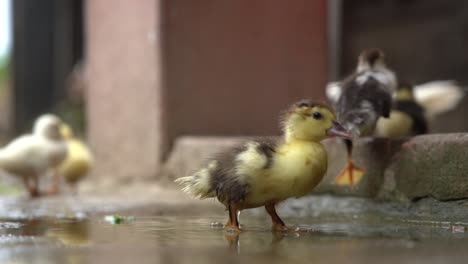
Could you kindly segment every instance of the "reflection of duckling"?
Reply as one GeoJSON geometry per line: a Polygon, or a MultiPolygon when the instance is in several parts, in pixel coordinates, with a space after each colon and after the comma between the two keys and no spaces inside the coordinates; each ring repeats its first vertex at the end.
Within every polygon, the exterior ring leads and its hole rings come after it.
{"type": "Polygon", "coordinates": [[[17,138],[0,150],[0,168],[11,174],[22,177],[26,188],[32,197],[39,196],[39,177],[46,173],[49,169],[54,168],[63,161],[66,156],[67,150],[66,145],[60,133],[59,128],[61,124],[61,120],[53,114],[46,114],[41,116],[35,121],[33,133],[21,136],[17,138]]]}
{"type": "MultiPolygon", "coordinates": [[[[275,232],[274,229],[271,233],[271,239],[272,240],[268,241],[268,235],[266,238],[262,236],[255,236],[255,239],[245,239],[244,236],[242,240],[239,236],[246,235],[246,233],[240,234],[242,233],[227,232],[223,233],[223,239],[227,242],[229,249],[238,254],[241,254],[241,247],[244,246],[248,248],[256,245],[255,250],[263,250],[257,246],[259,245],[266,246],[266,252],[270,254],[278,254],[278,247],[280,244],[288,234],[281,232],[275,232]],[[241,244],[241,241],[249,243],[247,245],[241,244]]],[[[262,234],[265,235],[266,233],[262,234]]]]}
{"type": "Polygon", "coordinates": [[[70,222],[60,222],[56,224],[46,232],[46,237],[52,237],[57,239],[65,245],[70,246],[87,246],[91,244],[90,237],[90,227],[89,220],[73,220],[70,222]]]}
{"type": "Polygon", "coordinates": [[[191,176],[179,178],[175,181],[182,185],[184,191],[200,198],[216,197],[220,202],[224,204],[229,212],[229,219],[225,227],[239,232],[238,212],[245,209],[263,206],[271,217],[274,230],[284,230],[288,228],[277,214],[274,205],[290,197],[298,197],[308,194],[322,179],[327,169],[327,154],[320,141],[330,136],[350,136],[335,120],[335,116],[329,107],[309,101],[302,101],[293,105],[286,114],[283,124],[284,137],[281,141],[267,140],[250,141],[238,147],[221,154],[204,168],[191,176]]]}
{"type": "MultiPolygon", "coordinates": [[[[346,129],[352,133],[354,137],[365,136],[373,134],[377,121],[379,117],[389,117],[392,100],[392,95],[396,88],[396,78],[394,73],[386,67],[384,60],[384,54],[378,49],[364,50],[360,55],[358,65],[355,73],[343,81],[340,88],[341,92],[339,96],[336,104],[338,120],[346,129]]],[[[355,166],[351,158],[353,145],[351,139],[345,139],[347,149],[348,157],[347,163],[345,167],[339,174],[335,181],[339,184],[348,184],[352,185],[362,177],[363,171],[355,166]]]]}
{"type": "MultiPolygon", "coordinates": [[[[60,131],[66,142],[68,149],[68,153],[66,159],[62,162],[58,168],[57,173],[58,176],[64,177],[65,181],[69,184],[74,188],[77,182],[87,175],[91,168],[93,163],[93,157],[87,146],[80,140],[75,138],[71,129],[68,125],[64,124],[61,127],[60,131]]],[[[56,179],[52,185],[51,192],[56,192],[58,184],[56,179]]]]}
{"type": "Polygon", "coordinates": [[[389,118],[379,118],[376,128],[375,134],[382,137],[395,138],[427,133],[427,121],[424,114],[424,109],[415,100],[412,86],[408,84],[401,84],[394,96],[394,102],[389,118]]]}

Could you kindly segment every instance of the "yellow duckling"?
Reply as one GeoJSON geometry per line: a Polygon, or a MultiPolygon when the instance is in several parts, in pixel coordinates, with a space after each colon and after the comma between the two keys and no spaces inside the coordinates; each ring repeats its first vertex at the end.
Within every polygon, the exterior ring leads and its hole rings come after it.
{"type": "Polygon", "coordinates": [[[398,88],[394,96],[392,109],[389,118],[379,118],[376,128],[375,133],[376,136],[392,138],[397,138],[427,133],[427,120],[422,106],[416,102],[413,92],[413,86],[402,82],[398,88]]]}
{"type": "Polygon", "coordinates": [[[414,86],[406,83],[402,83],[394,95],[393,106],[388,119],[380,118],[377,123],[375,134],[377,136],[392,138],[397,138],[410,136],[427,133],[430,122],[438,115],[451,110],[456,107],[464,96],[463,88],[452,81],[434,81],[414,86]]]}
{"type": "Polygon", "coordinates": [[[57,116],[50,114],[46,114],[39,117],[34,124],[33,133],[20,136],[0,150],[0,169],[1,169],[11,174],[22,178],[25,186],[32,197],[40,196],[39,187],[39,177],[43,176],[48,170],[56,167],[64,160],[67,154],[67,148],[64,140],[60,133],[61,120],[57,116]]]}
{"type": "Polygon", "coordinates": [[[310,193],[323,177],[327,169],[327,154],[320,141],[331,136],[349,137],[350,135],[336,122],[333,110],[325,105],[306,100],[293,104],[286,113],[282,122],[283,140],[262,139],[251,141],[220,154],[194,175],[177,179],[176,182],[183,186],[183,191],[200,198],[216,197],[226,208],[229,212],[229,217],[225,227],[240,232],[238,214],[241,210],[263,206],[271,217],[274,230],[287,230],[286,226],[277,214],[275,208],[276,204],[291,197],[300,197],[310,193]]]}
{"type": "MultiPolygon", "coordinates": [[[[60,165],[57,170],[57,175],[64,178],[67,183],[74,189],[76,188],[76,183],[88,174],[91,169],[93,165],[93,156],[87,146],[80,140],[74,137],[72,130],[67,124],[63,124],[60,130],[61,134],[65,140],[68,148],[68,154],[66,158],[60,165]]],[[[51,187],[51,192],[58,192],[58,183],[56,179],[51,187]]]]}

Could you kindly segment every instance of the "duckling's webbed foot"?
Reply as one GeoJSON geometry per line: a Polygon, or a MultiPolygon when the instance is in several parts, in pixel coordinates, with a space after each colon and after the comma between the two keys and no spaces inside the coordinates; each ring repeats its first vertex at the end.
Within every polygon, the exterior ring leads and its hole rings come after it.
{"type": "Polygon", "coordinates": [[[275,208],[275,204],[269,204],[264,206],[267,212],[270,216],[272,221],[272,231],[289,232],[308,232],[306,231],[308,230],[297,227],[291,227],[287,226],[277,214],[275,208]]]}
{"type": "Polygon", "coordinates": [[[345,166],[340,172],[336,178],[335,181],[338,185],[348,185],[353,186],[357,184],[361,179],[364,173],[364,171],[353,163],[352,160],[348,160],[345,166]]]}
{"type": "Polygon", "coordinates": [[[346,145],[347,153],[348,160],[345,166],[339,173],[335,180],[335,182],[339,185],[350,185],[352,186],[358,183],[361,179],[364,173],[364,171],[360,168],[355,165],[352,160],[353,143],[350,139],[345,139],[344,141],[346,145]]]}
{"type": "Polygon", "coordinates": [[[240,228],[240,226],[238,218],[238,212],[239,214],[238,206],[234,203],[229,203],[228,206],[229,217],[227,222],[224,227],[230,231],[233,231],[238,233],[242,231],[240,228]]]}
{"type": "Polygon", "coordinates": [[[47,192],[48,195],[55,195],[59,193],[59,177],[58,173],[54,172],[54,174],[52,176],[51,185],[50,183],[49,190],[47,192]]]}

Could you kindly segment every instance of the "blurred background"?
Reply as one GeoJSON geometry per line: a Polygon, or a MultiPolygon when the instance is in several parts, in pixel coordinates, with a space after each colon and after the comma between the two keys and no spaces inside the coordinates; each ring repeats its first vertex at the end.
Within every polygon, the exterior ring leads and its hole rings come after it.
{"type": "MultiPolygon", "coordinates": [[[[327,81],[339,80],[353,71],[359,53],[363,48],[378,47],[385,52],[388,63],[400,76],[417,84],[435,80],[453,79],[463,84],[467,83],[468,55],[464,50],[468,45],[468,1],[408,0],[351,1],[329,0],[296,0],[292,1],[268,0],[205,0],[197,1],[175,0],[144,0],[138,1],[116,0],[0,0],[0,138],[3,143],[21,133],[29,131],[34,118],[45,112],[55,112],[73,126],[78,135],[87,139],[96,157],[95,175],[102,177],[124,180],[154,178],[167,158],[175,141],[182,136],[233,136],[278,134],[278,113],[293,101],[307,97],[324,100],[324,88],[327,81]]],[[[466,97],[458,109],[439,117],[432,128],[432,132],[460,132],[468,130],[468,123],[463,115],[468,109],[466,97]]]]}

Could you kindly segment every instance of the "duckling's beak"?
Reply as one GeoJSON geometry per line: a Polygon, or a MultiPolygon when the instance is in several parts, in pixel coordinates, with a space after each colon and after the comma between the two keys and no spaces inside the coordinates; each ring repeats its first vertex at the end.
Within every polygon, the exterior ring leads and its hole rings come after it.
{"type": "Polygon", "coordinates": [[[61,122],[59,127],[60,135],[65,139],[70,139],[72,137],[72,133],[71,129],[66,123],[62,122],[61,122]]]}
{"type": "Polygon", "coordinates": [[[326,130],[326,134],[329,136],[335,136],[342,137],[350,139],[352,138],[352,135],[342,126],[337,122],[335,121],[332,122],[332,127],[326,130]]]}

